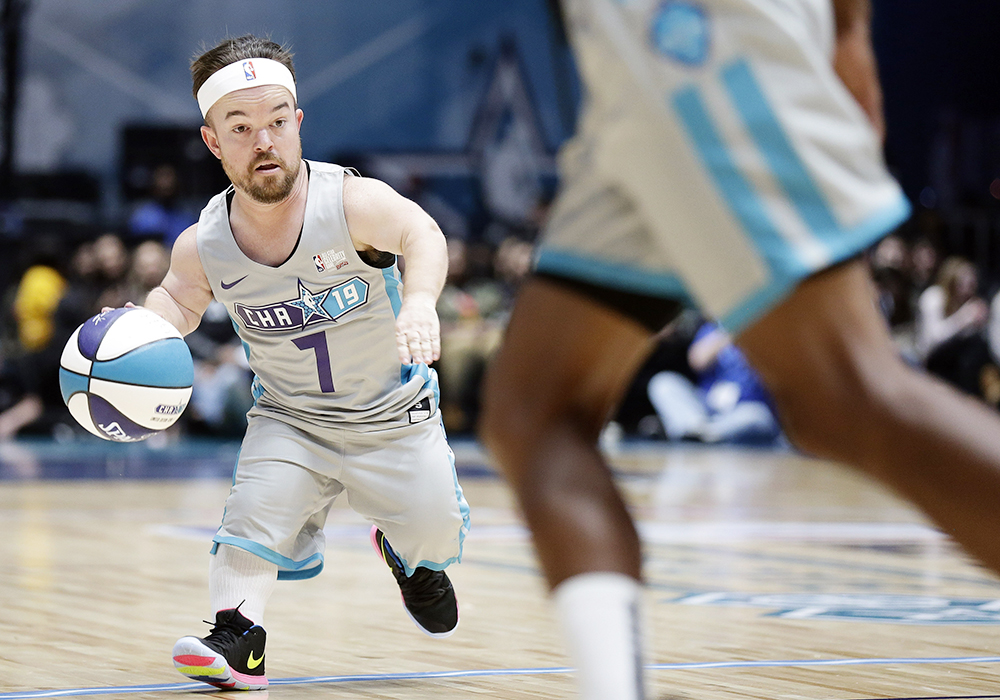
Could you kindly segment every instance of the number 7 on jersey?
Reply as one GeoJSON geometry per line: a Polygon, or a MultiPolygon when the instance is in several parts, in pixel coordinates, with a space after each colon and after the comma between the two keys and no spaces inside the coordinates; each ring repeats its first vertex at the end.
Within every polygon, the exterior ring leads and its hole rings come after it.
{"type": "Polygon", "coordinates": [[[292,341],[300,350],[313,350],[316,360],[320,390],[325,393],[331,393],[335,392],[330,362],[330,358],[325,331],[320,331],[309,335],[297,338],[292,341]]]}

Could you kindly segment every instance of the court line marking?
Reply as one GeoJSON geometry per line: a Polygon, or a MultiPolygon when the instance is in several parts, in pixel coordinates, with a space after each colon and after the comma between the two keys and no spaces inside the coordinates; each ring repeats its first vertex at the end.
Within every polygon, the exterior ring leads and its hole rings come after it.
{"type": "MultiPolygon", "coordinates": [[[[828,659],[694,662],[654,664],[646,665],[648,671],[696,670],[726,668],[760,668],[870,665],[957,664],[1000,663],[1000,657],[959,657],[828,659]]],[[[313,684],[461,678],[500,676],[566,674],[574,672],[569,666],[546,668],[487,669],[432,672],[419,672],[306,677],[273,679],[269,681],[271,686],[313,684]]],[[[26,700],[39,698],[68,697],[166,691],[209,690],[210,686],[201,682],[152,685],[65,689],[0,693],[0,700],[26,700]]],[[[953,697],[970,699],[999,697],[990,695],[978,696],[942,696],[934,698],[898,698],[894,700],[948,700],[953,697]]]]}

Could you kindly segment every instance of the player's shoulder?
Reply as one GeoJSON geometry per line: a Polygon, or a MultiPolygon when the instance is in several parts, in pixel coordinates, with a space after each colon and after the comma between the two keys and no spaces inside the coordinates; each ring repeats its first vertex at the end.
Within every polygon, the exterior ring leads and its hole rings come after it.
{"type": "Polygon", "coordinates": [[[384,202],[384,198],[398,194],[393,188],[382,180],[362,176],[355,171],[352,175],[344,178],[343,189],[345,206],[377,206],[384,202]]]}
{"type": "Polygon", "coordinates": [[[195,222],[182,231],[178,236],[175,242],[175,247],[181,243],[188,245],[192,243],[196,242],[199,226],[198,222],[195,222]]]}
{"type": "Polygon", "coordinates": [[[197,245],[198,223],[196,222],[180,233],[174,242],[171,255],[172,259],[176,259],[191,256],[198,256],[197,245]]]}

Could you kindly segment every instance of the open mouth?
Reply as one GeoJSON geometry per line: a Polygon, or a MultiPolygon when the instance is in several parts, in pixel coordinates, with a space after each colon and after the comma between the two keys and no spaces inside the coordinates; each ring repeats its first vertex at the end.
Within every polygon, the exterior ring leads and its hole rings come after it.
{"type": "Polygon", "coordinates": [[[264,173],[271,173],[280,170],[280,166],[275,163],[262,163],[255,168],[255,172],[264,173]]]}

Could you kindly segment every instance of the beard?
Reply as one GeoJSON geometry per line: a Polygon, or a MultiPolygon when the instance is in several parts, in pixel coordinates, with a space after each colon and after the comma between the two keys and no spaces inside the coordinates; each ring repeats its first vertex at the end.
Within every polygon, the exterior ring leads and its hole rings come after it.
{"type": "Polygon", "coordinates": [[[225,172],[234,186],[241,190],[256,202],[263,204],[273,204],[281,202],[290,195],[301,166],[301,147],[300,145],[292,168],[275,153],[267,154],[261,154],[248,165],[245,171],[240,171],[223,157],[221,162],[225,172]],[[262,180],[255,180],[256,167],[263,162],[273,162],[279,166],[284,174],[279,177],[264,176],[262,180]]]}

